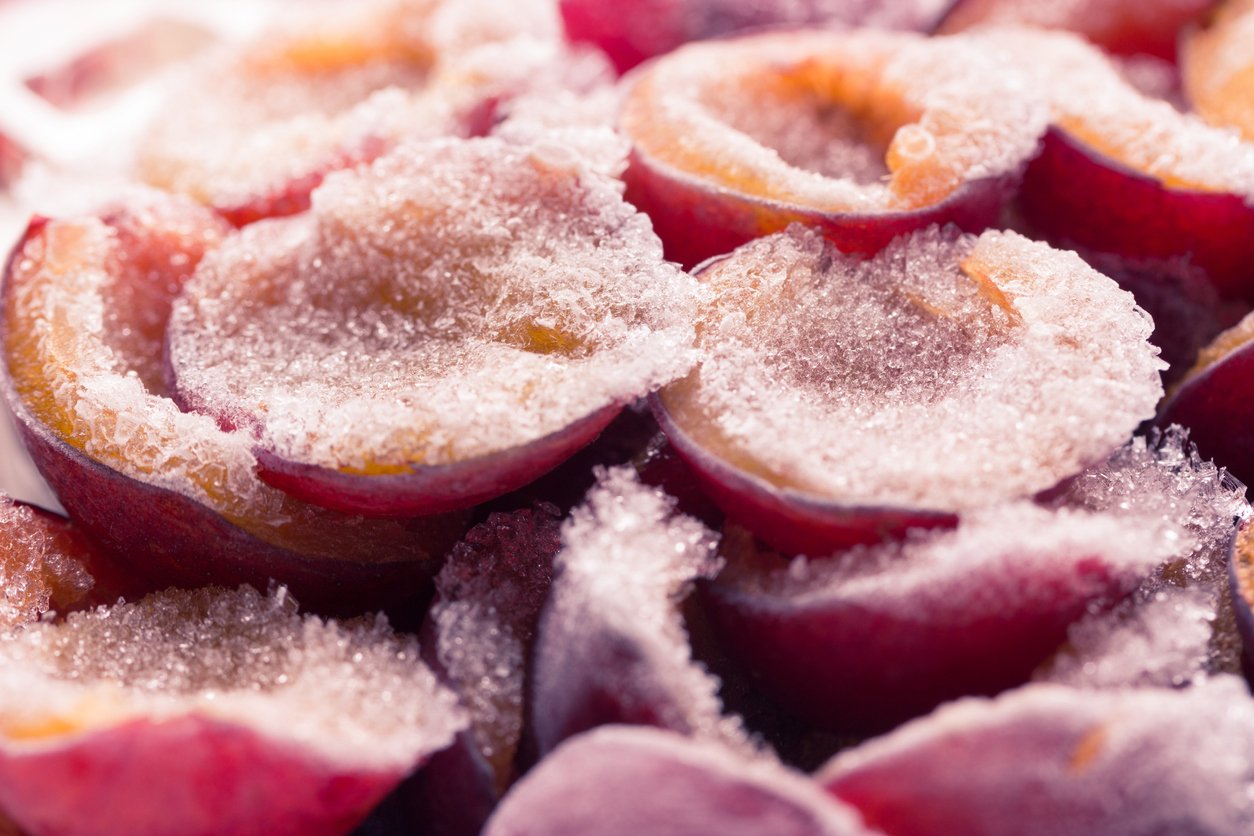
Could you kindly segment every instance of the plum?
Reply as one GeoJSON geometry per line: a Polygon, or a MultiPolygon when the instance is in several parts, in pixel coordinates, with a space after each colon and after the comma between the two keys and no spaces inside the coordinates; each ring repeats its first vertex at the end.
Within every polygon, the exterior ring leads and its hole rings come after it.
{"type": "Polygon", "coordinates": [[[823,555],[838,547],[899,536],[909,527],[952,527],[961,511],[1039,493],[1110,455],[1152,411],[1161,392],[1156,351],[1146,341],[1150,324],[1129,295],[1075,257],[1008,233],[987,232],[978,238],[932,229],[901,238],[877,257],[865,261],[843,255],[813,232],[796,229],[753,242],[702,269],[698,278],[714,293],[699,322],[703,362],[689,377],[661,389],[654,401],[660,425],[727,516],[782,552],[823,555]]]}
{"type": "Polygon", "coordinates": [[[1246,393],[1254,372],[1254,314],[1250,314],[1233,327],[1221,333],[1199,353],[1197,361],[1173,389],[1160,407],[1158,421],[1162,425],[1176,423],[1189,428],[1191,436],[1203,455],[1213,458],[1246,483],[1254,481],[1254,433],[1250,433],[1251,407],[1246,393]]]}
{"type": "Polygon", "coordinates": [[[1249,0],[1229,0],[1217,10],[1207,28],[1193,30],[1185,39],[1181,60],[1184,90],[1191,105],[1206,121],[1217,126],[1236,128],[1247,141],[1254,141],[1254,61],[1250,48],[1254,40],[1254,3],[1249,0]]]}
{"type": "Polygon", "coordinates": [[[79,527],[131,572],[160,584],[250,583],[264,589],[272,577],[283,580],[320,608],[344,611],[420,598],[435,569],[434,562],[464,529],[461,517],[445,517],[413,522],[370,521],[306,506],[259,481],[248,435],[223,432],[208,417],[185,414],[165,395],[161,347],[171,298],[205,252],[219,244],[226,233],[223,222],[204,209],[178,199],[150,195],[97,217],[34,221],[9,261],[3,285],[4,386],[22,435],[39,468],[79,527]]]}
{"type": "Polygon", "coordinates": [[[342,833],[360,820],[386,793],[433,752],[447,745],[465,721],[453,698],[418,659],[417,641],[396,636],[382,618],[340,624],[298,614],[294,600],[281,588],[266,596],[243,586],[234,592],[218,588],[157,593],[135,602],[73,614],[59,624],[36,624],[0,640],[0,804],[21,828],[37,833],[88,834],[149,834],[342,833]]]}
{"type": "Polygon", "coordinates": [[[556,576],[539,624],[534,651],[530,703],[532,730],[539,755],[544,756],[567,738],[599,725],[622,723],[656,726],[746,750],[753,748],[736,717],[723,716],[717,681],[693,661],[679,607],[697,578],[711,576],[719,565],[714,555],[714,535],[697,521],[674,512],[674,501],[659,490],[643,486],[630,468],[604,470],[598,484],[562,527],[563,548],[556,558],[556,576]]]}
{"type": "Polygon", "coordinates": [[[1254,822],[1248,754],[1254,742],[1254,705],[1244,684],[1232,676],[1182,690],[1150,688],[1091,691],[1037,683],[993,700],[969,698],[944,707],[889,734],[839,754],[814,776],[831,794],[857,809],[867,824],[893,836],[1027,834],[1115,836],[1152,833],[1228,834],[1249,832],[1254,822]]]}
{"type": "Polygon", "coordinates": [[[847,806],[825,796],[801,776],[764,759],[750,759],[712,743],[689,740],[677,734],[656,729],[608,726],[579,735],[558,748],[515,787],[485,827],[484,836],[518,836],[542,833],[551,836],[624,836],[648,832],[680,836],[717,833],[733,836],[768,833],[777,836],[856,836],[873,834],[847,806]]]}
{"type": "Polygon", "coordinates": [[[424,833],[477,835],[496,803],[516,777],[525,716],[524,702],[530,650],[540,612],[548,595],[553,559],[560,547],[560,514],[555,506],[539,502],[531,508],[508,513],[495,512],[473,529],[452,549],[436,581],[437,596],[421,632],[424,657],[457,694],[469,717],[470,727],[459,733],[452,746],[437,754],[406,790],[415,819],[424,823],[424,833]]]}
{"type": "Polygon", "coordinates": [[[955,0],[937,29],[941,33],[954,33],[977,26],[993,24],[1017,24],[1072,31],[1110,52],[1129,55],[1144,54],[1170,60],[1175,58],[1181,30],[1198,21],[1217,4],[1217,0],[1084,0],[1066,3],[1041,3],[1030,0],[955,0]]]}
{"type": "Polygon", "coordinates": [[[1254,234],[1254,146],[1189,114],[1182,114],[1168,102],[1151,99],[1129,85],[1117,69],[1095,48],[1068,34],[993,29],[973,34],[971,39],[1023,55],[1013,72],[1023,74],[1023,83],[1038,89],[1051,105],[1051,125],[1024,176],[1019,198],[1022,214],[1035,230],[1058,245],[1122,255],[1130,260],[1183,258],[1207,274],[1223,298],[1254,300],[1254,277],[1244,243],[1254,234]]]}
{"type": "Polygon", "coordinates": [[[993,225],[1035,148],[1047,116],[1043,103],[1017,86],[1003,56],[983,53],[961,37],[930,40],[902,33],[813,31],[768,34],[686,46],[648,66],[630,81],[619,124],[634,146],[625,177],[629,199],[650,215],[670,257],[689,266],[795,222],[817,227],[846,252],[875,253],[900,233],[947,221],[976,232],[993,225]]]}
{"type": "Polygon", "coordinates": [[[401,516],[463,508],[513,490],[547,472],[593,439],[626,404],[690,369],[697,284],[663,259],[645,218],[623,202],[617,185],[556,145],[514,145],[495,138],[410,143],[361,171],[339,173],[315,193],[312,213],[248,228],[205,259],[176,301],[167,338],[170,366],[181,403],[254,433],[263,479],[297,497],[345,512],[401,516]]]}
{"type": "Polygon", "coordinates": [[[1233,598],[1238,629],[1243,640],[1245,664],[1248,670],[1254,670],[1254,528],[1247,525],[1235,541],[1232,550],[1229,571],[1230,586],[1233,598]]]}
{"type": "Polygon", "coordinates": [[[529,78],[564,59],[555,24],[539,3],[513,3],[509,14],[496,9],[487,17],[477,3],[376,0],[350,9],[287,10],[287,18],[252,41],[207,57],[158,112],[139,148],[136,171],[145,182],[185,194],[217,209],[236,226],[308,209],[311,191],[331,172],[369,162],[394,147],[404,137],[481,135],[491,126],[500,100],[528,87],[529,78]]]}
{"type": "Polygon", "coordinates": [[[91,565],[101,563],[94,547],[68,520],[15,501],[0,492],[0,631],[37,620],[50,610],[64,612],[86,600],[96,585],[91,565]]]}
{"type": "Polygon", "coordinates": [[[924,31],[933,27],[950,0],[807,0],[796,2],[740,0],[649,0],[626,5],[607,0],[560,0],[559,6],[567,35],[572,41],[593,43],[607,54],[621,73],[650,58],[662,55],[690,41],[712,38],[750,29],[769,26],[873,26],[924,31]]]}

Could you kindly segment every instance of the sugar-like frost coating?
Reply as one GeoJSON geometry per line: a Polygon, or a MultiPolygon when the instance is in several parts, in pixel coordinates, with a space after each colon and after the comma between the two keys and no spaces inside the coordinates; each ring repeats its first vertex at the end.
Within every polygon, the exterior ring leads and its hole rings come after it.
{"type": "Polygon", "coordinates": [[[1034,494],[1110,454],[1151,411],[1161,392],[1156,351],[1146,341],[1151,324],[1129,295],[1075,257],[1007,232],[959,237],[932,229],[900,239],[879,256],[863,262],[839,254],[814,234],[796,230],[755,241],[700,274],[717,299],[702,312],[700,345],[705,357],[697,372],[662,391],[662,401],[675,423],[716,457],[779,488],[836,501],[956,510],[1034,494]]]}
{"type": "Polygon", "coordinates": [[[73,552],[79,543],[64,521],[56,521],[30,507],[18,504],[0,492],[0,630],[36,620],[56,603],[71,603],[83,597],[94,586],[94,578],[73,552]]]}
{"type": "Polygon", "coordinates": [[[445,746],[465,723],[454,699],[419,660],[416,640],[398,637],[382,618],[340,623],[298,614],[295,602],[281,589],[266,596],[245,586],[233,591],[212,588],[156,593],[138,601],[72,614],[61,623],[32,625],[0,640],[0,746],[10,755],[39,750],[131,721],[160,722],[191,715],[246,727],[344,767],[407,771],[429,753],[445,746]]]}
{"type": "Polygon", "coordinates": [[[785,33],[689,45],[665,57],[637,79],[624,107],[621,125],[643,158],[679,173],[740,194],[830,212],[873,212],[906,211],[935,204],[972,180],[998,177],[1015,171],[1031,156],[1047,115],[1040,101],[1016,93],[997,64],[959,39],[928,40],[907,34],[863,30],[785,33]]]}
{"type": "Polygon", "coordinates": [[[189,404],[255,427],[260,445],[280,457],[358,475],[402,474],[415,467],[453,463],[514,448],[564,429],[591,414],[629,401],[686,372],[691,362],[696,288],[691,279],[661,259],[661,248],[646,219],[622,201],[618,186],[557,146],[516,146],[490,139],[410,144],[359,172],[336,175],[315,193],[311,215],[246,230],[203,263],[174,307],[168,349],[180,393],[189,404]]]}
{"type": "Polygon", "coordinates": [[[557,557],[552,592],[541,619],[535,654],[534,717],[536,739],[542,751],[548,751],[569,735],[604,722],[645,722],[698,738],[749,748],[740,719],[723,715],[717,680],[694,661],[679,606],[698,579],[712,577],[722,564],[714,552],[715,536],[698,521],[675,512],[673,499],[660,490],[644,486],[630,469],[620,468],[604,471],[583,505],[575,509],[562,530],[563,548],[557,557]]]}

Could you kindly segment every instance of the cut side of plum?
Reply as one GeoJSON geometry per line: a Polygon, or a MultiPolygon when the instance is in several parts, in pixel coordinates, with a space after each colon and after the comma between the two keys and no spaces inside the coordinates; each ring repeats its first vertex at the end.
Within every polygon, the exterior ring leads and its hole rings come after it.
{"type": "Polygon", "coordinates": [[[552,836],[626,836],[643,833],[663,833],[673,836],[698,836],[715,832],[727,836],[871,836],[849,807],[825,795],[804,777],[763,759],[753,760],[709,742],[696,741],[659,729],[609,726],[591,731],[565,743],[533,770],[511,791],[486,827],[484,836],[508,836],[537,832],[552,836]]]}
{"type": "Polygon", "coordinates": [[[1254,803],[1248,790],[1254,777],[1248,755],[1254,743],[1254,704],[1244,683],[1232,676],[1183,690],[1149,688],[1093,691],[1035,684],[992,700],[968,699],[947,706],[892,733],[837,755],[815,777],[830,793],[857,809],[867,824],[893,836],[986,835],[1012,833],[1029,835],[1126,836],[1153,833],[1227,834],[1248,832],[1254,825],[1254,803]]]}
{"type": "Polygon", "coordinates": [[[295,602],[281,589],[266,596],[246,588],[159,592],[137,602],[70,615],[63,623],[32,625],[0,641],[0,806],[30,832],[146,834],[169,833],[345,832],[429,754],[447,745],[465,722],[452,696],[419,660],[417,641],[396,636],[382,619],[339,624],[297,614],[295,602]]]}
{"type": "Polygon", "coordinates": [[[703,363],[685,379],[662,389],[655,400],[660,425],[729,517],[785,553],[827,554],[839,546],[879,541],[915,526],[953,526],[959,512],[1037,494],[1110,455],[1152,411],[1161,392],[1156,351],[1146,341],[1151,324],[1129,295],[1075,257],[1010,233],[987,232],[978,238],[932,229],[903,238],[868,261],[843,255],[813,232],[797,229],[753,242],[704,268],[697,277],[713,294],[698,323],[703,363]]]}
{"type": "Polygon", "coordinates": [[[1151,99],[1129,85],[1114,66],[1093,47],[1068,34],[993,29],[971,35],[972,39],[1019,54],[1016,71],[1050,101],[1052,126],[1043,139],[1041,151],[1026,170],[1020,197],[1022,213],[1035,229],[1057,244],[1122,255],[1132,260],[1182,258],[1206,272],[1223,297],[1254,299],[1254,276],[1244,244],[1254,233],[1254,144],[1240,141],[1232,132],[1210,126],[1195,115],[1180,113],[1168,102],[1151,99]]]}
{"type": "Polygon", "coordinates": [[[1175,58],[1181,31],[1198,20],[1217,4],[1217,0],[1164,0],[1160,2],[1143,2],[1139,0],[1084,0],[1062,3],[1042,3],[1031,0],[954,0],[937,31],[941,33],[954,33],[983,25],[1010,24],[1071,31],[1109,52],[1127,55],[1148,55],[1170,60],[1175,58]]]}
{"type": "Polygon", "coordinates": [[[1217,10],[1208,27],[1190,32],[1185,39],[1181,63],[1185,93],[1195,111],[1212,125],[1235,128],[1248,141],[1254,141],[1254,3],[1249,0],[1229,0],[1217,10]]]}
{"type": "Polygon", "coordinates": [[[1204,456],[1212,457],[1245,483],[1254,483],[1254,433],[1251,428],[1254,417],[1254,407],[1248,394],[1254,384],[1254,313],[1215,338],[1199,354],[1196,363],[1170,393],[1160,408],[1158,422],[1163,425],[1175,423],[1189,428],[1191,436],[1204,456]]]}
{"type": "Polygon", "coordinates": [[[723,716],[717,681],[693,660],[679,607],[697,579],[711,576],[719,569],[713,533],[695,520],[674,512],[674,501],[659,490],[642,485],[629,468],[606,470],[584,504],[575,510],[562,529],[563,548],[556,558],[556,577],[540,621],[534,652],[531,704],[532,731],[541,757],[566,739],[596,726],[619,723],[654,726],[743,749],[751,749],[738,718],[723,716]]]}
{"type": "Polygon", "coordinates": [[[486,131],[498,100],[524,84],[525,76],[551,60],[558,49],[555,25],[532,3],[536,20],[524,21],[526,14],[504,14],[516,30],[476,20],[456,3],[378,0],[349,10],[288,8],[284,19],[252,42],[220,50],[187,71],[185,81],[157,114],[141,144],[136,171],[145,182],[187,195],[215,208],[236,225],[307,210],[311,193],[330,172],[372,161],[405,137],[468,136],[486,131]],[[509,40],[518,48],[506,56],[495,53],[509,40]]]}
{"type": "Polygon", "coordinates": [[[567,35],[573,41],[591,43],[605,52],[622,73],[650,58],[662,55],[686,43],[764,27],[820,26],[834,28],[840,25],[929,31],[952,0],[803,0],[799,2],[756,3],[739,0],[653,0],[625,4],[608,0],[560,0],[559,6],[567,35]]]}
{"type": "Polygon", "coordinates": [[[434,561],[464,530],[461,518],[446,517],[417,522],[369,521],[305,505],[258,481],[250,435],[223,432],[209,417],[185,414],[165,394],[161,357],[166,317],[172,298],[207,249],[218,246],[226,232],[223,222],[204,209],[180,200],[152,195],[99,217],[34,222],[11,258],[3,284],[4,382],[23,438],[38,466],[77,525],[130,572],[162,584],[250,583],[264,589],[272,578],[288,583],[312,605],[340,611],[421,597],[434,571],[434,561]]]}
{"type": "Polygon", "coordinates": [[[1254,670],[1254,527],[1246,525],[1234,543],[1229,569],[1229,581],[1233,599],[1237,626],[1243,642],[1246,670],[1254,670]]]}
{"type": "Polygon", "coordinates": [[[246,229],[205,259],[176,302],[167,343],[170,366],[182,404],[254,433],[265,480],[302,499],[347,512],[401,516],[467,507],[523,485],[559,464],[595,437],[624,405],[686,372],[691,365],[697,285],[665,261],[647,220],[622,200],[619,186],[558,146],[519,146],[488,138],[410,144],[360,171],[337,174],[315,193],[311,214],[246,229]]]}
{"type": "Polygon", "coordinates": [[[655,62],[633,78],[621,113],[620,128],[634,144],[626,177],[629,199],[650,215],[672,258],[690,266],[795,222],[815,226],[847,252],[874,253],[899,234],[931,224],[951,222],[975,232],[994,224],[1047,122],[1043,102],[1001,86],[1009,77],[999,56],[983,54],[960,37],[937,39],[868,30],[853,32],[789,32],[689,45],[655,62]]]}
{"type": "Polygon", "coordinates": [[[1066,639],[1068,626],[1096,607],[1106,606],[1135,589],[1146,574],[1173,555],[1164,542],[1164,532],[1135,521],[1063,511],[1054,513],[1023,503],[965,515],[957,531],[915,536],[903,544],[859,549],[821,560],[798,558],[791,561],[755,551],[750,537],[726,537],[727,571],[705,589],[724,647],[752,672],[759,689],[816,727],[854,732],[883,729],[961,695],[993,693],[1021,683],[1066,639]]]}
{"type": "Polygon", "coordinates": [[[509,513],[494,512],[453,548],[436,580],[437,595],[421,634],[425,659],[457,695],[471,722],[449,748],[437,754],[409,787],[410,805],[428,833],[477,835],[497,802],[516,777],[525,719],[525,698],[532,641],[552,577],[554,556],[559,552],[561,516],[556,507],[538,502],[534,507],[509,513]]]}

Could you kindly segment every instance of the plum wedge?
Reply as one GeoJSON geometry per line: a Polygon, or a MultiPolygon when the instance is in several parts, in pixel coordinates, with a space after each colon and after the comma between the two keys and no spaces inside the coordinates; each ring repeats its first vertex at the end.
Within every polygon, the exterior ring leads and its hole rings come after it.
{"type": "Polygon", "coordinates": [[[962,37],[940,39],[870,31],[805,31],[752,36],[686,46],[643,69],[630,83],[619,126],[634,145],[627,173],[628,197],[650,215],[672,258],[690,266],[797,221],[819,228],[845,252],[875,253],[898,234],[931,224],[951,222],[976,232],[994,224],[1046,125],[1042,102],[1016,88],[1002,56],[974,48],[962,37]]]}
{"type": "Polygon", "coordinates": [[[18,503],[0,492],[0,630],[35,621],[50,610],[63,612],[86,601],[97,585],[92,570],[100,561],[95,549],[69,521],[33,507],[18,503]]]}
{"type": "Polygon", "coordinates": [[[609,726],[589,732],[565,743],[515,787],[485,828],[484,836],[518,836],[543,833],[549,836],[625,836],[642,833],[664,833],[670,836],[701,836],[712,833],[739,836],[770,833],[774,836],[871,836],[877,832],[864,827],[850,807],[826,796],[802,776],[764,759],[750,759],[709,742],[692,741],[674,733],[655,729],[609,726]]]}
{"type": "Polygon", "coordinates": [[[562,549],[556,557],[553,587],[540,619],[534,651],[531,712],[536,748],[543,757],[569,737],[600,725],[625,723],[654,726],[741,750],[752,750],[738,717],[724,716],[717,681],[693,659],[680,607],[699,578],[712,576],[721,565],[714,553],[715,535],[696,520],[675,512],[673,499],[660,490],[643,485],[629,468],[605,471],[583,505],[576,509],[562,529],[562,549]]]}
{"type": "Polygon", "coordinates": [[[842,545],[880,541],[913,526],[953,526],[959,512],[1044,491],[1112,453],[1152,411],[1161,391],[1155,350],[1145,341],[1151,325],[1129,295],[1075,257],[1010,233],[986,232],[978,238],[932,229],[901,238],[877,257],[864,261],[842,255],[815,233],[796,229],[751,243],[698,273],[715,298],[700,314],[702,365],[685,379],[663,388],[654,399],[660,425],[728,516],[785,553],[825,554],[842,545]]]}
{"type": "Polygon", "coordinates": [[[525,484],[551,469],[596,437],[626,403],[685,373],[691,365],[696,286],[692,279],[665,262],[647,219],[621,200],[619,187],[558,145],[518,146],[490,138],[410,144],[361,171],[335,175],[314,194],[314,209],[307,215],[250,227],[205,259],[174,304],[167,350],[179,398],[185,405],[255,434],[263,479],[298,497],[342,511],[382,515],[426,514],[473,505],[525,484]]]}
{"type": "Polygon", "coordinates": [[[1254,823],[1249,752],[1254,742],[1254,704],[1243,682],[1225,676],[1205,685],[1179,691],[1149,688],[1098,692],[1035,684],[992,700],[968,699],[947,706],[896,731],[838,755],[815,776],[835,796],[858,810],[867,824],[893,836],[987,835],[1012,833],[1036,836],[1117,836],[1152,833],[1229,834],[1249,832],[1254,823]]]}
{"type": "Polygon", "coordinates": [[[227,231],[223,222],[206,210],[182,200],[148,194],[99,217],[34,221],[10,260],[3,284],[4,385],[23,437],[37,465],[79,527],[129,571],[162,584],[250,583],[264,589],[272,578],[286,582],[313,604],[341,611],[420,597],[434,570],[434,561],[465,527],[459,518],[435,518],[418,523],[365,520],[304,505],[259,481],[248,435],[221,431],[210,418],[182,413],[167,395],[163,380],[162,341],[171,300],[206,250],[219,245],[227,231]]]}
{"type": "Polygon", "coordinates": [[[136,602],[71,615],[62,623],[33,625],[0,641],[0,804],[21,827],[33,833],[89,834],[340,834],[355,824],[403,777],[448,742],[465,722],[452,697],[419,660],[416,641],[397,637],[382,619],[339,624],[301,615],[283,589],[266,596],[246,587],[157,593],[136,602]]]}

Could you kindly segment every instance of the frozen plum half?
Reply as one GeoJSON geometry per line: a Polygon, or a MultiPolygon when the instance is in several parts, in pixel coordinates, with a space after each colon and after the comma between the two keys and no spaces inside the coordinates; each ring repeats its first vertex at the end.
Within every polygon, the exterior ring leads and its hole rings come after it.
{"type": "Polygon", "coordinates": [[[145,195],[99,217],[34,221],[11,258],[3,282],[4,386],[22,435],[36,463],[75,523],[128,571],[159,584],[250,583],[264,589],[272,578],[288,584],[311,605],[342,611],[419,598],[434,572],[434,561],[460,535],[465,523],[456,516],[413,522],[370,521],[305,505],[260,482],[248,434],[223,432],[211,418],[180,412],[163,383],[162,344],[171,300],[206,251],[221,244],[226,225],[207,210],[179,199],[145,195]]]}
{"type": "Polygon", "coordinates": [[[972,39],[1020,56],[1014,73],[1023,73],[1025,83],[1049,99],[1052,123],[1024,177],[1019,199],[1024,218],[1040,233],[1056,244],[1121,255],[1131,260],[1181,258],[1205,272],[1224,298],[1254,300],[1254,270],[1250,264],[1247,243],[1254,235],[1254,144],[1134,89],[1099,50],[1068,34],[995,29],[972,34],[972,39]]]}
{"type": "Polygon", "coordinates": [[[625,177],[629,199],[650,215],[670,257],[689,266],[797,221],[817,227],[846,252],[875,253],[900,233],[947,221],[977,232],[994,224],[1046,125],[1044,104],[1015,86],[1000,55],[981,52],[962,37],[939,39],[870,30],[777,33],[688,45],[648,66],[631,80],[619,126],[634,145],[625,177]]]}
{"type": "Polygon", "coordinates": [[[506,798],[483,832],[487,836],[520,836],[534,833],[549,836],[626,836],[643,833],[664,833],[670,836],[700,836],[716,833],[732,836],[869,836],[874,832],[865,827],[849,807],[825,795],[804,777],[764,759],[753,760],[710,742],[694,741],[671,732],[648,728],[608,726],[588,732],[565,743],[528,774],[506,798]]]}
{"type": "Polygon", "coordinates": [[[867,824],[893,836],[937,836],[960,833],[978,836],[1013,833],[1029,836],[1140,836],[1148,833],[1209,834],[1248,833],[1254,824],[1249,753],[1254,743],[1254,704],[1245,685],[1234,677],[1225,677],[1184,690],[1150,688],[1094,691],[1035,684],[993,700],[967,699],[944,707],[889,734],[838,755],[815,775],[830,793],[857,809],[867,824]]]}
{"type": "Polygon", "coordinates": [[[339,624],[297,614],[295,602],[282,589],[267,595],[243,588],[160,592],[135,602],[71,615],[63,623],[32,625],[0,640],[0,804],[21,827],[34,833],[89,834],[149,834],[342,833],[358,822],[386,793],[433,752],[447,745],[464,722],[452,696],[419,660],[416,640],[398,638],[382,619],[339,624]]]}
{"type": "Polygon", "coordinates": [[[583,505],[574,510],[562,529],[562,550],[557,554],[552,591],[540,619],[534,652],[530,707],[536,749],[543,756],[567,738],[596,726],[619,723],[655,726],[740,749],[752,749],[738,718],[723,715],[718,681],[693,660],[680,606],[699,578],[712,576],[721,565],[714,552],[715,536],[698,521],[675,512],[674,500],[660,490],[642,485],[631,469],[621,468],[605,471],[583,505]]]}
{"type": "Polygon", "coordinates": [[[463,8],[475,3],[403,0],[373,0],[347,8],[303,4],[286,8],[272,27],[251,41],[218,50],[191,67],[157,113],[140,144],[136,172],[146,183],[190,196],[214,208],[236,225],[307,210],[311,192],[329,172],[371,161],[408,136],[470,136],[488,129],[497,100],[524,85],[526,76],[557,57],[556,26],[536,3],[519,2],[497,20],[477,20],[463,8]]]}
{"type": "Polygon", "coordinates": [[[664,260],[647,219],[624,203],[614,181],[585,167],[578,156],[558,146],[517,146],[487,138],[411,144],[359,171],[337,174],[316,192],[308,215],[249,227],[204,260],[175,303],[168,338],[168,356],[179,397],[188,407],[254,433],[263,479],[302,499],[342,511],[381,515],[425,514],[473,505],[533,480],[595,438],[625,404],[686,372],[691,367],[696,284],[664,260]]]}
{"type": "Polygon", "coordinates": [[[1041,492],[1110,455],[1152,411],[1161,391],[1156,350],[1146,342],[1152,324],[1128,294],[1074,256],[1010,233],[986,232],[978,238],[932,229],[904,237],[869,261],[843,255],[813,232],[795,229],[748,244],[698,273],[713,299],[701,311],[699,329],[703,360],[697,370],[654,396],[660,425],[728,516],[785,553],[827,554],[839,546],[878,541],[912,526],[953,526],[959,512],[1041,492]]]}

